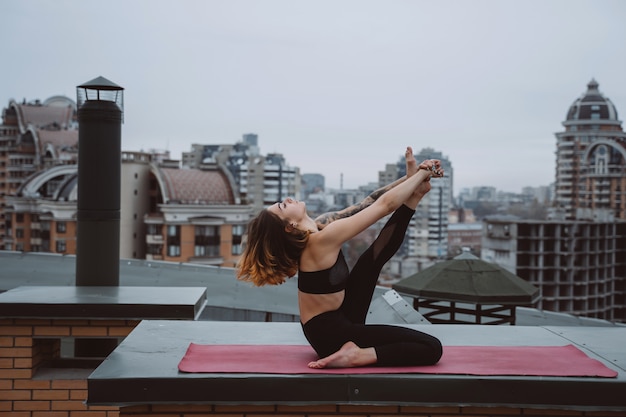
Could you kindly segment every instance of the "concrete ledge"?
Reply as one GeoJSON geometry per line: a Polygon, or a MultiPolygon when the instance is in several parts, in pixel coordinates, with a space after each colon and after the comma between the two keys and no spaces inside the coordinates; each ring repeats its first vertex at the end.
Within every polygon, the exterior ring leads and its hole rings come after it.
{"type": "Polygon", "coordinates": [[[542,327],[471,325],[410,325],[439,337],[445,345],[543,346],[573,344],[619,373],[617,378],[605,378],[502,376],[482,377],[463,375],[388,374],[342,375],[194,374],[180,373],[177,367],[190,342],[209,344],[306,344],[299,323],[203,322],[147,320],[140,323],[106,360],[89,376],[87,404],[123,406],[145,404],[280,404],[291,405],[314,404],[360,404],[424,406],[461,406],[551,408],[565,410],[626,410],[626,350],[626,327],[542,327]]]}
{"type": "Polygon", "coordinates": [[[105,319],[173,319],[195,320],[206,304],[206,287],[112,287],[70,286],[22,286],[0,294],[0,317],[13,318],[40,318],[105,319]]]}

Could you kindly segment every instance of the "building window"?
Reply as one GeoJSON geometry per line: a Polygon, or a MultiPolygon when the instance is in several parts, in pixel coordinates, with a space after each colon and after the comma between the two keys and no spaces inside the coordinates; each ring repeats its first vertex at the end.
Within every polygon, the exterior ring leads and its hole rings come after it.
{"type": "Polygon", "coordinates": [[[243,235],[245,231],[245,225],[232,225],[232,255],[241,255],[243,250],[242,239],[243,235]]]}
{"type": "Polygon", "coordinates": [[[505,259],[509,257],[509,253],[508,251],[500,250],[495,250],[495,255],[496,259],[505,259]]]}
{"type": "Polygon", "coordinates": [[[57,241],[56,242],[56,252],[59,253],[65,253],[66,251],[66,245],[65,241],[61,240],[57,241]]]}
{"type": "Polygon", "coordinates": [[[161,235],[162,225],[158,224],[148,224],[147,227],[147,234],[150,235],[161,235]]]}
{"type": "Polygon", "coordinates": [[[62,221],[60,221],[56,223],[56,232],[59,233],[66,233],[67,229],[67,227],[66,222],[62,221]]]}
{"type": "Polygon", "coordinates": [[[24,214],[22,213],[17,213],[16,216],[16,223],[23,223],[24,221],[24,214]]]}
{"type": "Polygon", "coordinates": [[[181,252],[180,247],[179,245],[168,245],[168,256],[172,257],[176,257],[180,256],[181,252]]]}
{"type": "Polygon", "coordinates": [[[195,243],[194,252],[195,256],[215,257],[219,256],[220,242],[220,228],[217,226],[195,226],[195,243]]]}
{"type": "Polygon", "coordinates": [[[607,171],[607,166],[609,162],[609,153],[608,149],[606,145],[599,145],[597,151],[595,154],[595,174],[602,174],[606,175],[608,170],[607,171]]]}
{"type": "Polygon", "coordinates": [[[162,254],[163,246],[161,245],[148,245],[147,248],[147,253],[151,255],[160,255],[162,254]]]}
{"type": "Polygon", "coordinates": [[[175,257],[180,256],[181,252],[180,243],[180,226],[172,225],[167,225],[167,255],[171,257],[175,257]]]}

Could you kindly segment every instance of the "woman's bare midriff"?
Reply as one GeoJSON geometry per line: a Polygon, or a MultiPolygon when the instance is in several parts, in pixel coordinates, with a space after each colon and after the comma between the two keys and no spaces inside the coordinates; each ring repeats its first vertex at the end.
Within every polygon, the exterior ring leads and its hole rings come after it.
{"type": "Polygon", "coordinates": [[[300,321],[304,324],[313,317],[326,312],[336,310],[341,306],[344,298],[345,291],[341,291],[329,294],[311,294],[298,291],[298,299],[300,315],[300,321]]]}

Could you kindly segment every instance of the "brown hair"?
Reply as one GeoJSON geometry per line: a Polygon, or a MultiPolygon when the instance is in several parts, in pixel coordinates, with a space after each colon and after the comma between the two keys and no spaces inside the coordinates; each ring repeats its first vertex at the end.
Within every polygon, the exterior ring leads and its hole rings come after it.
{"type": "Polygon", "coordinates": [[[248,225],[247,238],[243,253],[237,265],[237,279],[250,282],[257,286],[283,284],[288,277],[293,277],[297,273],[300,256],[308,240],[309,232],[295,229],[291,232],[286,231],[291,228],[288,221],[282,219],[275,214],[265,209],[258,214],[248,225]]]}

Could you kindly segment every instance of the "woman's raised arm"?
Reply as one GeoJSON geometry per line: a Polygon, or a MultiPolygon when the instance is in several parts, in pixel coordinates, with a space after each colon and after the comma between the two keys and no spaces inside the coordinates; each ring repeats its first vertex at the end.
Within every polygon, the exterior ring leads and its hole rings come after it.
{"type": "Polygon", "coordinates": [[[324,213],[315,218],[315,223],[320,230],[332,222],[339,219],[351,216],[370,206],[374,202],[383,194],[397,185],[406,180],[406,176],[404,176],[390,184],[389,184],[374,191],[359,203],[347,207],[341,210],[324,213]]]}
{"type": "Polygon", "coordinates": [[[443,176],[443,170],[437,165],[439,161],[430,160],[423,163],[428,165],[428,169],[420,169],[417,173],[406,179],[380,196],[378,199],[368,206],[348,217],[345,217],[332,222],[319,232],[310,237],[316,241],[316,245],[338,248],[345,242],[351,239],[386,216],[390,214],[412,197],[416,189],[420,186],[423,181],[428,181],[431,176],[443,176]]]}
{"type": "MultiPolygon", "coordinates": [[[[324,213],[314,219],[319,230],[321,230],[333,221],[351,216],[359,212],[368,207],[373,203],[381,196],[388,191],[405,181],[408,177],[406,175],[391,183],[374,191],[359,203],[350,206],[341,210],[324,213]]],[[[412,163],[415,170],[415,162],[412,147],[407,147],[405,154],[405,158],[407,166],[407,172],[409,172],[410,163],[411,165],[412,163]]],[[[422,162],[418,167],[418,169],[429,169],[426,163],[422,162]]]]}

